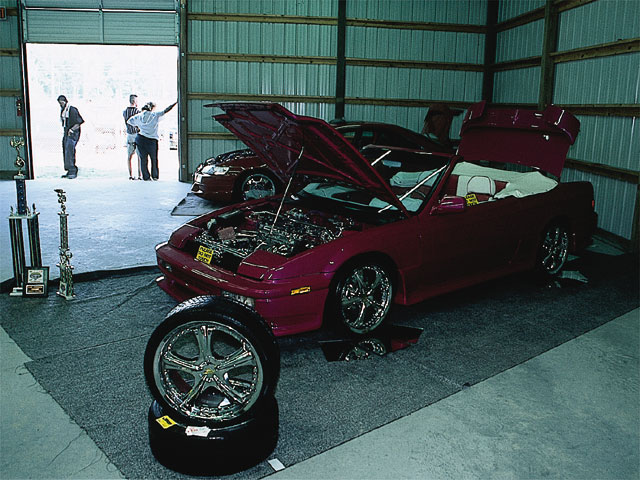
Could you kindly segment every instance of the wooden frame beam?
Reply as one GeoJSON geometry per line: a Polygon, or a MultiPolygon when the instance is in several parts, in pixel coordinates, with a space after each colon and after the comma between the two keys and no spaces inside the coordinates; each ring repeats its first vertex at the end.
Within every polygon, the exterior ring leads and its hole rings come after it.
{"type": "Polygon", "coordinates": [[[586,47],[559,52],[549,53],[555,64],[564,62],[568,62],[593,58],[605,57],[637,52],[640,52],[640,38],[633,38],[586,47]]]}

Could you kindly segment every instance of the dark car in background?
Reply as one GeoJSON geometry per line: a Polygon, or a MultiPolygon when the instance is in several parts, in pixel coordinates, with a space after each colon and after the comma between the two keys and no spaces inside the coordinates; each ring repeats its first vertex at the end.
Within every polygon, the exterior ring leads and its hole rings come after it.
{"type": "MultiPolygon", "coordinates": [[[[244,149],[224,153],[208,159],[196,168],[191,192],[201,197],[214,202],[240,201],[270,196],[280,192],[283,186],[283,179],[276,173],[250,149],[244,149]]],[[[446,145],[426,136],[396,125],[374,122],[347,122],[336,126],[336,130],[361,152],[369,145],[399,147],[430,152],[453,153],[454,149],[452,144],[446,145]]]]}

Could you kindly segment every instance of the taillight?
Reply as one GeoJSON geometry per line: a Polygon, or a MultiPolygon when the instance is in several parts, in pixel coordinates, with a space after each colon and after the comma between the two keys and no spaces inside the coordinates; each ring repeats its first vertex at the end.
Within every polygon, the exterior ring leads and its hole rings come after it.
{"type": "Polygon", "coordinates": [[[593,210],[594,208],[595,210],[595,199],[592,199],[591,205],[593,210]]]}

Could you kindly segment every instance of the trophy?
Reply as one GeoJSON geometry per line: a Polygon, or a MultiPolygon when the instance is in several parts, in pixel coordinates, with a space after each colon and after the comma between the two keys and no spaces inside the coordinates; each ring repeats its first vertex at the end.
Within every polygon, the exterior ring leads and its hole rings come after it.
{"type": "Polygon", "coordinates": [[[25,175],[21,172],[25,165],[24,159],[20,155],[20,149],[25,143],[24,138],[20,137],[12,137],[10,140],[11,147],[16,149],[16,159],[15,164],[18,168],[18,174],[14,178],[16,183],[17,205],[17,215],[27,215],[26,185],[25,184],[25,175]]]}
{"type": "Polygon", "coordinates": [[[75,298],[72,274],[73,266],[69,263],[72,256],[68,243],[68,213],[66,213],[66,198],[64,190],[60,189],[53,190],[58,194],[58,202],[61,206],[61,210],[58,214],[60,218],[60,244],[59,251],[60,259],[57,265],[60,270],[59,288],[56,293],[67,300],[75,298]]]}
{"type": "Polygon", "coordinates": [[[25,165],[24,159],[20,155],[20,148],[26,144],[23,137],[11,137],[10,142],[11,147],[16,149],[16,159],[15,164],[18,168],[18,174],[14,176],[16,187],[17,203],[15,211],[11,206],[9,218],[10,234],[15,285],[9,295],[25,295],[24,279],[28,269],[25,264],[25,254],[22,221],[27,220],[31,267],[42,267],[41,247],[39,236],[39,220],[35,205],[30,210],[27,204],[25,177],[22,171],[25,165]]]}

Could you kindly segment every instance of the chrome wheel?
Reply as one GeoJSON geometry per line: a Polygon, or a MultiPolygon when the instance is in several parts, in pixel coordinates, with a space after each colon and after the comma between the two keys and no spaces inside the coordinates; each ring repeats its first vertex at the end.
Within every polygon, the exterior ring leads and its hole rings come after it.
{"type": "Polygon", "coordinates": [[[177,411],[187,417],[207,421],[222,422],[236,418],[251,408],[259,397],[264,379],[263,366],[256,350],[246,337],[230,326],[213,321],[192,321],[180,325],[169,332],[161,341],[156,349],[153,361],[153,374],[156,387],[164,399],[177,411]]]}
{"type": "Polygon", "coordinates": [[[270,178],[267,174],[259,173],[255,173],[248,176],[242,183],[240,190],[241,195],[243,200],[249,200],[268,196],[275,195],[276,191],[276,185],[272,178],[270,178]]]}
{"type": "Polygon", "coordinates": [[[545,233],[540,249],[540,264],[542,271],[549,275],[555,275],[562,269],[567,259],[569,246],[569,236],[566,228],[559,225],[555,225],[548,229],[545,233]]]}
{"type": "Polygon", "coordinates": [[[353,333],[367,333],[380,326],[385,319],[390,309],[392,298],[393,286],[388,274],[383,268],[377,265],[362,265],[351,270],[338,285],[337,290],[338,309],[343,322],[353,333]]]}

